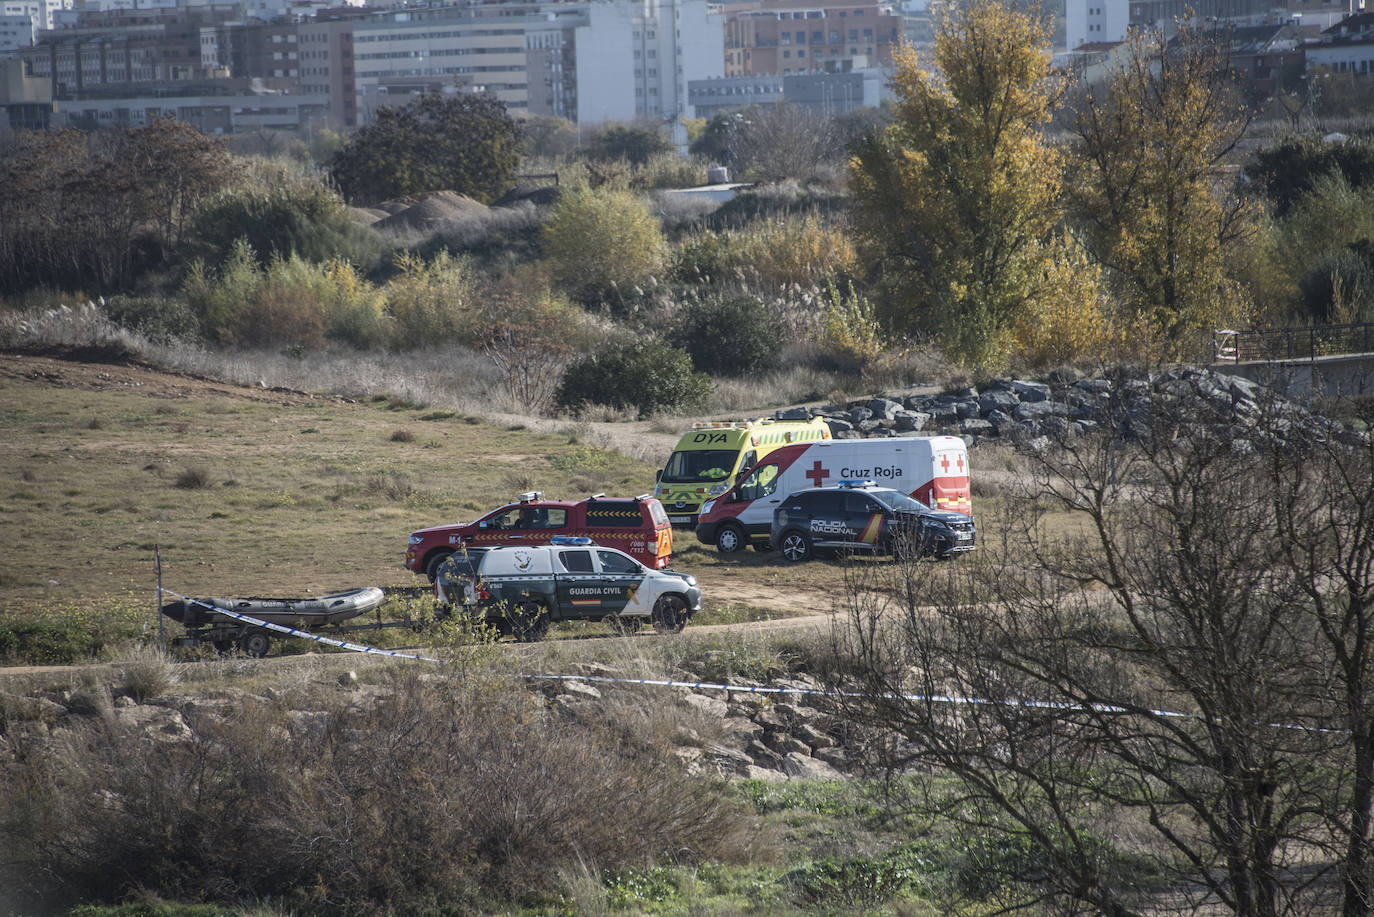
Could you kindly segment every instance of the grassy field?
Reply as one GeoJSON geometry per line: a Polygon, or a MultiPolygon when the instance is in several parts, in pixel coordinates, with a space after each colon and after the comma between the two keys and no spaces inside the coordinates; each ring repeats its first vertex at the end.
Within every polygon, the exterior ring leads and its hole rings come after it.
{"type": "MultiPolygon", "coordinates": [[[[0,418],[9,434],[0,446],[0,520],[7,544],[0,554],[0,619],[60,618],[69,629],[120,627],[126,633],[156,621],[154,551],[161,552],[165,588],[186,595],[316,595],[362,585],[397,587],[425,585],[403,566],[406,535],[417,528],[473,518],[527,490],[542,490],[550,497],[579,498],[598,492],[627,496],[652,491],[657,464],[598,447],[574,423],[561,433],[535,433],[517,424],[497,426],[470,415],[378,398],[354,401],[200,382],[144,370],[117,374],[101,389],[99,367],[86,366],[80,378],[53,380],[13,373],[0,374],[0,418]]],[[[702,578],[708,613],[698,621],[724,623],[819,610],[841,575],[830,563],[791,568],[754,551],[723,559],[689,533],[677,532],[675,565],[702,578]]]]}

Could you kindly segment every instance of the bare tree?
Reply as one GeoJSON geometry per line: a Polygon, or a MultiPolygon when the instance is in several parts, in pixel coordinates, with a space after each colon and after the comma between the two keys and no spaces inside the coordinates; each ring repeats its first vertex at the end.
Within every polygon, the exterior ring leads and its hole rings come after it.
{"type": "Polygon", "coordinates": [[[728,145],[732,160],[745,176],[763,181],[776,181],[788,178],[804,180],[812,176],[821,164],[843,161],[844,151],[843,140],[835,129],[833,119],[822,114],[794,105],[784,103],[770,108],[753,108],[737,121],[728,145]]]}
{"type": "Polygon", "coordinates": [[[1216,385],[1212,376],[1116,381],[1108,434],[1072,441],[1032,457],[1033,481],[1010,506],[976,556],[945,569],[899,565],[883,591],[854,590],[848,631],[836,631],[849,714],[894,736],[884,761],[896,770],[935,768],[954,777],[954,787],[917,801],[976,832],[1032,849],[998,884],[1008,908],[1041,903],[1123,917],[1168,908],[1262,916],[1314,911],[1369,913],[1370,696],[1374,541],[1370,531],[1374,484],[1367,438],[1338,439],[1330,427],[1278,405],[1265,406],[1216,385]]]}

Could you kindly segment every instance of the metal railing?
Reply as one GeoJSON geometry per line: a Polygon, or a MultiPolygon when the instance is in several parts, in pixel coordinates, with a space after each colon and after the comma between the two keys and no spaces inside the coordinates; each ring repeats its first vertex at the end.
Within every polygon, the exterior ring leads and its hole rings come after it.
{"type": "Polygon", "coordinates": [[[1212,336],[1213,359],[1218,362],[1242,362],[1258,360],[1289,360],[1312,359],[1336,355],[1374,352],[1374,323],[1315,326],[1243,331],[1229,330],[1215,331],[1212,336]]]}

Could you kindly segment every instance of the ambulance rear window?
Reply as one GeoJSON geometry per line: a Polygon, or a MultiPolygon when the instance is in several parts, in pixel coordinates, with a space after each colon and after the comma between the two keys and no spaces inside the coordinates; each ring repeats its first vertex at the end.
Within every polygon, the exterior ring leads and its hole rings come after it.
{"type": "Polygon", "coordinates": [[[639,502],[629,500],[598,500],[588,505],[586,516],[588,527],[619,527],[632,528],[639,527],[643,521],[639,502]]]}

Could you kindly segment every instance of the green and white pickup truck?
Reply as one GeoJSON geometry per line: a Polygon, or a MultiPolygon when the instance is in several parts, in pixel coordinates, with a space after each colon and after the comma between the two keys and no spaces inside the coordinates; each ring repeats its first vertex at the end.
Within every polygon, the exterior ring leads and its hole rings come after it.
{"type": "Polygon", "coordinates": [[[594,544],[591,538],[559,536],[549,544],[490,548],[479,557],[470,577],[458,568],[448,572],[441,566],[436,583],[440,599],[465,606],[473,613],[481,612],[489,624],[522,641],[541,640],[551,623],[566,620],[607,620],[623,630],[633,631],[647,620],[661,633],[680,632],[691,615],[701,610],[701,592],[693,575],[650,569],[620,550],[594,544]]]}

